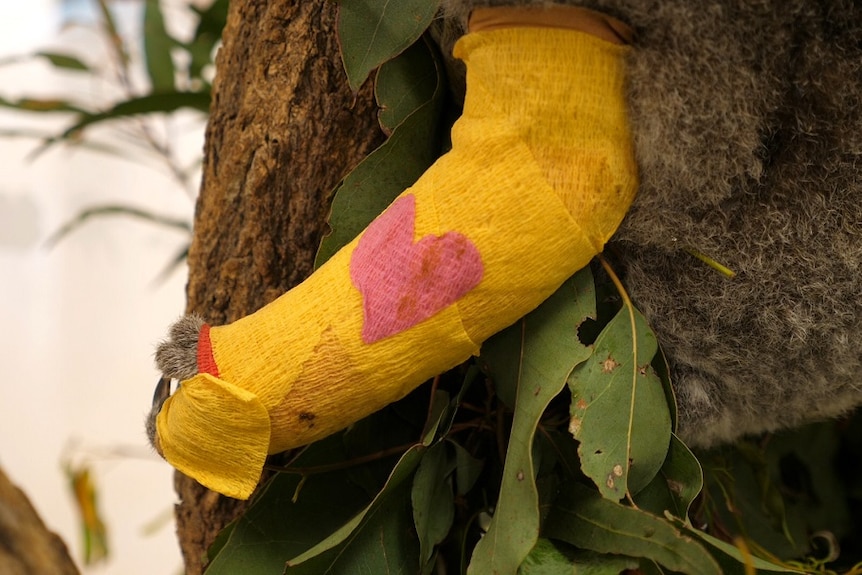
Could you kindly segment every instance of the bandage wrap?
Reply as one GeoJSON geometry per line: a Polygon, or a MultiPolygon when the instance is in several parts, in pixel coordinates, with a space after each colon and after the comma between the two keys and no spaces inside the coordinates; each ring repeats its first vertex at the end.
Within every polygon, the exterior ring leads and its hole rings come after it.
{"type": "Polygon", "coordinates": [[[589,262],[615,231],[636,193],[636,169],[627,125],[623,79],[625,48],[572,30],[513,28],[468,34],[457,45],[454,53],[468,65],[465,111],[452,130],[452,151],[442,157],[361,234],[300,285],[257,312],[229,325],[202,329],[198,352],[200,373],[185,382],[163,406],[157,420],[158,442],[167,461],[207,487],[233,497],[247,498],[256,486],[267,454],[310,443],[339,430],[407,394],[424,381],[476,354],[482,341],[538,306],[568,277],[589,262]]]}

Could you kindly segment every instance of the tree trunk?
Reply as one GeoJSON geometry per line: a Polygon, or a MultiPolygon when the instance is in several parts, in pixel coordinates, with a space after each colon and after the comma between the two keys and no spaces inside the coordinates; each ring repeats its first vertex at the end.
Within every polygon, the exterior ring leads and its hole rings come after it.
{"type": "MultiPolygon", "coordinates": [[[[340,179],[381,141],[370,82],[357,95],[350,91],[342,68],[336,35],[336,3],[323,0],[233,0],[220,49],[204,153],[203,181],[196,211],[194,236],[189,255],[188,312],[196,312],[215,325],[231,322],[262,307],[309,275],[328,212],[333,189],[340,179]]],[[[217,495],[177,472],[175,485],[180,501],[176,510],[179,540],[189,575],[201,573],[206,563],[206,551],[218,532],[245,508],[245,503],[217,495]]]]}
{"type": "Polygon", "coordinates": [[[23,492],[12,484],[0,469],[0,573],[7,575],[23,575],[47,573],[55,575],[78,575],[79,571],[72,560],[64,543],[56,534],[48,530],[23,492]]]}

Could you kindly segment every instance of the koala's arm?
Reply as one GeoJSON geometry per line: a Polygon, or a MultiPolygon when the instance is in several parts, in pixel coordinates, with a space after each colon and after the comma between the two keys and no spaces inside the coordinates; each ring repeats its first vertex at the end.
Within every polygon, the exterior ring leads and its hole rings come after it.
{"type": "Polygon", "coordinates": [[[529,23],[508,21],[468,34],[455,46],[456,54],[466,62],[468,91],[463,114],[452,129],[452,148],[359,235],[305,281],[259,311],[226,326],[213,326],[183,319],[158,354],[166,369],[183,378],[174,394],[155,408],[154,444],[170,463],[206,486],[234,497],[247,498],[257,483],[266,455],[320,439],[404,396],[421,383],[475,355],[484,340],[538,306],[577,270],[588,264],[613,234],[635,195],[637,179],[623,96],[626,45],[614,31],[626,28],[595,13],[567,10],[557,13],[556,23],[570,18],[574,27],[540,26],[524,14],[529,23]],[[598,25],[608,39],[578,28],[584,21],[598,25]]]}

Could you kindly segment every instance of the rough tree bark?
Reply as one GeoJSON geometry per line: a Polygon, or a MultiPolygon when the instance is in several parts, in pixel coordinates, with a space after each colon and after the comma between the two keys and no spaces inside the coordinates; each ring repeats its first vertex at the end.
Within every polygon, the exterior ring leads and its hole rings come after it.
{"type": "MultiPolygon", "coordinates": [[[[341,63],[335,31],[336,3],[322,0],[233,0],[217,61],[210,118],[206,134],[203,181],[196,209],[194,237],[189,255],[188,312],[196,312],[215,325],[233,321],[261,307],[304,279],[311,272],[313,259],[325,225],[333,188],[344,175],[382,141],[370,84],[355,94],[349,90],[341,63]]],[[[181,501],[176,508],[179,541],[189,575],[203,572],[206,551],[219,530],[243,510],[246,504],[212,493],[178,472],[174,484],[181,501]]]]}
{"type": "Polygon", "coordinates": [[[56,575],[78,575],[79,571],[72,560],[63,541],[46,527],[24,493],[10,482],[4,473],[0,469],[0,573],[7,575],[51,574],[56,575]]]}

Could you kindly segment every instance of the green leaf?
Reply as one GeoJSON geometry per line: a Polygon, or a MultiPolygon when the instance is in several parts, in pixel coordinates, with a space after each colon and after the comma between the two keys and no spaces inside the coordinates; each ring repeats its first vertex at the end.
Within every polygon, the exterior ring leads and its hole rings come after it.
{"type": "Polygon", "coordinates": [[[706,516],[711,518],[710,524],[721,525],[723,532],[752,541],[771,555],[783,560],[801,557],[811,552],[811,534],[825,529],[840,538],[854,532],[851,518],[852,508],[848,508],[846,487],[847,473],[845,467],[834,462],[853,460],[840,452],[841,441],[835,422],[824,422],[774,434],[767,440],[747,440],[703,454],[701,458],[706,474],[706,516]]]}
{"type": "MultiPolygon", "coordinates": [[[[386,500],[389,493],[402,487],[413,474],[420,462],[427,446],[417,444],[404,453],[392,471],[386,484],[371,503],[327,537],[321,540],[311,548],[288,561],[288,567],[295,567],[311,559],[324,554],[325,559],[331,556],[324,553],[338,547],[352,538],[352,534],[365,522],[366,518],[373,516],[386,500]]],[[[316,572],[312,570],[307,573],[323,573],[324,571],[316,572]]],[[[312,565],[317,566],[319,562],[315,561],[312,565]]],[[[409,497],[409,492],[405,492],[405,497],[409,497]]],[[[294,571],[300,573],[306,571],[294,571]]]]}
{"type": "Polygon", "coordinates": [[[189,108],[208,113],[210,101],[210,92],[176,92],[153,94],[133,98],[117,103],[112,109],[99,113],[90,113],[82,112],[75,123],[61,134],[45,141],[31,156],[36,156],[58,142],[70,139],[88,126],[106,121],[121,119],[143,114],[158,113],[170,113],[182,108],[189,108]]]}
{"type": "Polygon", "coordinates": [[[574,550],[569,550],[565,553],[556,545],[548,539],[540,538],[518,570],[517,575],[616,575],[628,569],[635,569],[638,565],[637,561],[631,558],[613,555],[603,555],[588,551],[574,550]]]}
{"type": "Polygon", "coordinates": [[[455,467],[454,457],[449,455],[447,442],[439,442],[430,448],[422,459],[414,477],[411,494],[413,518],[420,545],[420,560],[422,565],[426,564],[433,554],[435,546],[445,538],[451,527],[454,517],[454,498],[451,481],[451,475],[455,467]]]}
{"type": "Polygon", "coordinates": [[[151,94],[119,102],[110,109],[101,113],[85,115],[73,126],[67,129],[61,137],[66,138],[85,127],[101,121],[130,117],[143,114],[158,113],[170,113],[183,108],[188,108],[208,113],[210,104],[210,92],[170,92],[168,93],[151,94]]]}
{"type": "Polygon", "coordinates": [[[545,536],[554,539],[559,539],[577,547],[603,553],[612,553],[651,559],[672,570],[691,575],[721,575],[722,571],[714,559],[701,545],[666,521],[641,510],[623,506],[600,495],[593,490],[576,483],[569,482],[564,485],[545,522],[545,536]]]}
{"type": "MultiPolygon", "coordinates": [[[[568,280],[539,307],[508,330],[519,330],[522,335],[520,346],[507,352],[522,359],[518,371],[518,383],[515,411],[497,506],[488,531],[475,547],[468,570],[470,574],[513,573],[535,545],[539,535],[539,503],[532,452],[534,435],[541,416],[552,399],[563,389],[567,378],[575,366],[589,357],[590,352],[578,339],[577,332],[581,322],[595,314],[595,298],[593,278],[588,266],[568,280]]],[[[512,343],[510,339],[497,340],[495,336],[484,343],[483,349],[512,343]]]]}
{"type": "Polygon", "coordinates": [[[434,98],[440,80],[434,56],[425,42],[421,41],[414,44],[397,57],[384,63],[380,68],[375,81],[375,97],[380,107],[378,118],[382,129],[388,134],[400,124],[415,110],[434,98]]]}
{"type": "Polygon", "coordinates": [[[783,573],[804,573],[804,571],[792,569],[752,556],[746,559],[738,548],[692,527],[684,525],[682,527],[689,533],[697,537],[707,544],[707,549],[720,565],[725,575],[747,575],[746,568],[746,560],[759,572],[763,571],[783,573]]]}
{"type": "Polygon", "coordinates": [[[281,474],[275,476],[236,523],[223,546],[207,568],[207,575],[234,575],[238,573],[281,573],[287,559],[307,550],[347,521],[368,502],[365,492],[351,483],[343,472],[333,472],[309,477],[304,481],[299,475],[281,474]],[[291,501],[296,493],[296,501],[291,501]]]}
{"type": "Polygon", "coordinates": [[[195,42],[203,38],[215,38],[209,41],[212,47],[220,37],[226,23],[229,6],[229,0],[213,0],[207,7],[203,9],[193,5],[188,6],[198,15],[198,21],[192,41],[195,42]]]}
{"type": "Polygon", "coordinates": [[[653,368],[660,379],[662,383],[666,398],[666,400],[670,413],[671,421],[672,425],[671,429],[675,434],[677,432],[678,418],[678,406],[674,388],[670,376],[670,368],[666,356],[660,346],[652,362],[653,368]]]}
{"type": "Polygon", "coordinates": [[[669,447],[671,428],[671,418],[661,381],[650,364],[657,350],[657,341],[642,315],[633,308],[623,307],[602,331],[595,342],[592,356],[572,373],[569,384],[572,395],[570,430],[580,442],[579,453],[583,472],[595,482],[603,496],[619,501],[629,492],[634,494],[650,483],[663,464],[669,447]]]}
{"type": "Polygon", "coordinates": [[[522,335],[519,323],[499,332],[482,345],[481,354],[479,359],[483,370],[493,381],[495,394],[501,402],[511,409],[515,408],[517,392],[519,381],[521,358],[519,351],[522,344],[522,335]]]}
{"type": "Polygon", "coordinates": [[[431,445],[450,405],[450,401],[448,392],[437,389],[431,399],[431,403],[425,427],[422,434],[422,441],[424,445],[431,445]]]}
{"type": "Polygon", "coordinates": [[[646,487],[638,493],[634,499],[636,504],[642,509],[662,516],[666,510],[676,517],[687,520],[690,506],[703,487],[703,474],[700,464],[695,456],[682,441],[678,439],[676,435],[672,435],[667,457],[660,471],[646,487]]]}
{"type": "Polygon", "coordinates": [[[353,483],[364,488],[371,499],[378,494],[389,479],[394,466],[409,447],[417,443],[416,436],[422,437],[422,445],[429,446],[435,432],[435,426],[441,403],[445,403],[446,392],[440,390],[432,400],[431,418],[427,418],[429,409],[427,395],[420,390],[416,390],[400,401],[357,422],[348,428],[341,436],[349,458],[361,457],[370,454],[379,454],[374,459],[362,465],[349,467],[345,472],[353,483]],[[427,429],[421,429],[424,419],[428,419],[427,429]],[[382,453],[393,453],[386,457],[378,457],[382,453]]]}
{"type": "Polygon", "coordinates": [[[286,575],[414,575],[418,572],[419,548],[412,526],[409,483],[405,481],[391,487],[366,514],[360,524],[339,544],[299,564],[291,561],[283,571],[286,575]]]}
{"type": "Polygon", "coordinates": [[[198,14],[198,23],[192,40],[185,46],[191,57],[189,65],[189,77],[200,79],[203,69],[212,62],[213,52],[216,45],[220,40],[222,32],[226,22],[229,0],[216,0],[204,9],[191,6],[189,7],[198,14]]]}
{"type": "Polygon", "coordinates": [[[455,481],[458,495],[462,496],[469,492],[475,484],[479,477],[484,467],[484,461],[474,457],[461,445],[453,441],[450,443],[455,449],[455,481]]]}
{"type": "Polygon", "coordinates": [[[72,112],[82,114],[87,114],[87,111],[72,103],[64,100],[54,99],[44,99],[24,98],[14,101],[0,98],[0,106],[31,112],[43,113],[48,112],[58,112],[67,113],[72,112]]]}
{"type": "Polygon", "coordinates": [[[339,5],[338,20],[337,26],[342,58],[350,86],[354,91],[358,90],[372,70],[399,54],[416,41],[430,24],[439,6],[439,0],[342,0],[339,5]]]}
{"type": "Polygon", "coordinates": [[[174,67],[171,55],[171,50],[177,42],[169,36],[166,30],[159,0],[146,0],[144,8],[143,25],[144,32],[143,36],[144,52],[147,70],[153,93],[159,93],[170,92],[174,90],[174,67]]]}
{"type": "MultiPolygon", "coordinates": [[[[439,154],[440,138],[439,116],[442,103],[442,79],[438,63],[434,60],[437,82],[435,90],[421,105],[406,116],[383,145],[369,155],[346,177],[336,191],[329,220],[331,231],[322,241],[316,258],[315,267],[319,267],[342,247],[352,240],[402,192],[416,181],[434,161],[439,154]]],[[[379,106],[398,111],[399,115],[407,111],[401,105],[380,99],[379,106]]],[[[418,45],[427,52],[430,48],[423,42],[418,45]]],[[[396,93],[387,89],[387,95],[396,93]]]]}
{"type": "Polygon", "coordinates": [[[442,436],[448,434],[453,424],[465,395],[477,378],[481,373],[480,369],[474,364],[469,364],[465,374],[460,388],[455,397],[451,399],[449,405],[445,410],[438,425],[438,433],[442,436]]]}
{"type": "MultiPolygon", "coordinates": [[[[220,551],[214,551],[218,575],[237,573],[280,573],[288,560],[304,554],[307,560],[340,546],[353,537],[353,533],[367,522],[393,491],[408,482],[431,442],[414,444],[410,449],[401,446],[415,440],[421,430],[422,420],[405,421],[391,408],[385,408],[353,425],[347,432],[333,435],[309,446],[253,500],[251,506],[236,523],[220,551]]],[[[428,434],[433,439],[437,415],[448,402],[447,394],[441,390],[432,405],[428,434]]],[[[427,393],[413,392],[399,403],[419,407],[423,416],[428,412],[427,393]]],[[[403,496],[407,511],[407,532],[412,531],[408,489],[403,496]]],[[[419,562],[418,539],[412,557],[414,570],[419,562]]]]}
{"type": "Polygon", "coordinates": [[[37,53],[34,55],[45,58],[55,67],[68,70],[83,71],[89,71],[89,67],[84,62],[77,58],[69,55],[50,52],[42,51],[37,53]]]}
{"type": "Polygon", "coordinates": [[[78,213],[76,217],[64,225],[45,242],[50,246],[56,245],[60,240],[92,218],[104,216],[128,216],[148,222],[185,231],[191,232],[191,224],[184,220],[161,216],[149,211],[122,205],[104,205],[86,209],[78,213]]]}

